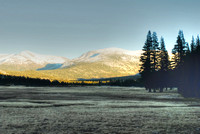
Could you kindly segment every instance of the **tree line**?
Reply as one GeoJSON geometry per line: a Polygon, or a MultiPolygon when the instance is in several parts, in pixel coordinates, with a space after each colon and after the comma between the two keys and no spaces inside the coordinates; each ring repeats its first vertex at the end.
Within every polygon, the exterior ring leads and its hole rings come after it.
{"type": "Polygon", "coordinates": [[[118,79],[114,80],[110,79],[105,81],[106,80],[91,81],[93,80],[88,81],[84,80],[71,81],[67,82],[60,82],[57,80],[53,80],[53,81],[48,79],[32,78],[28,77],[20,76],[4,75],[0,74],[0,85],[8,86],[12,86],[21,85],[28,86],[45,87],[60,87],[77,86],[113,86],[142,86],[141,81],[140,83],[139,79],[126,79],[120,80],[118,79]]]}
{"type": "Polygon", "coordinates": [[[62,82],[60,82],[56,80],[51,81],[47,79],[32,78],[20,76],[3,75],[0,75],[0,85],[8,86],[15,85],[33,86],[64,86],[68,85],[68,83],[62,82]]]}
{"type": "Polygon", "coordinates": [[[161,92],[165,89],[176,87],[181,94],[186,97],[200,97],[200,40],[198,35],[196,39],[196,42],[193,36],[190,45],[185,41],[184,35],[182,30],[180,30],[177,37],[176,43],[172,51],[172,58],[170,59],[168,52],[166,49],[164,39],[162,36],[159,43],[158,38],[156,32],[151,33],[151,31],[148,32],[146,40],[142,50],[144,50],[140,58],[141,65],[140,72],[145,88],[150,92],[158,90],[161,92]]]}

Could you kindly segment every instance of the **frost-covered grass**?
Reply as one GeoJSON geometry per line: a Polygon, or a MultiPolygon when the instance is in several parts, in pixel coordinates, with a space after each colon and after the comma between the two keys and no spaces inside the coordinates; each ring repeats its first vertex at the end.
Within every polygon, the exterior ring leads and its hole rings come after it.
{"type": "Polygon", "coordinates": [[[61,87],[36,87],[0,87],[0,134],[20,134],[24,133],[29,134],[72,134],[76,133],[79,134],[100,134],[105,133],[109,134],[120,133],[132,134],[149,133],[151,134],[156,133],[168,133],[173,134],[182,133],[186,134],[193,133],[200,133],[200,100],[196,99],[186,99],[179,95],[176,90],[169,90],[162,93],[148,93],[144,88],[130,87],[105,87],[69,87],[65,88],[61,87]]]}

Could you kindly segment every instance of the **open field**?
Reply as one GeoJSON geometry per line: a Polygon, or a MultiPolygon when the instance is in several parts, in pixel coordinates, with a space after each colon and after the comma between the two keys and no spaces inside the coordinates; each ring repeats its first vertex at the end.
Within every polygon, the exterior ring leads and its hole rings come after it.
{"type": "Polygon", "coordinates": [[[19,87],[0,87],[0,134],[77,134],[132,134],[138,134],[142,133],[146,134],[160,134],[164,133],[175,134],[179,133],[186,134],[196,134],[200,133],[200,100],[196,99],[186,99],[177,94],[175,90],[170,90],[163,93],[148,93],[144,88],[128,87],[69,87],[65,88],[57,87],[19,87]]]}

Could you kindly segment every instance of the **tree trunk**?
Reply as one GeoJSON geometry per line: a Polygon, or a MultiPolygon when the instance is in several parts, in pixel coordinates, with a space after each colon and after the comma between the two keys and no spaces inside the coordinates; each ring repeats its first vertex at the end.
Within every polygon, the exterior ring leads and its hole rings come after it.
{"type": "Polygon", "coordinates": [[[149,92],[151,92],[151,88],[149,88],[149,92]]]}

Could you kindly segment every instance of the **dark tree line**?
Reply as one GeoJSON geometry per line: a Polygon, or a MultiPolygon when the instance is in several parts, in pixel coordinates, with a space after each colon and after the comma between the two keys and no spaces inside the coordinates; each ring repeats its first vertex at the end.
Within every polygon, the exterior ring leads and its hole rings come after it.
{"type": "Polygon", "coordinates": [[[47,79],[31,78],[27,77],[15,76],[4,75],[0,75],[0,85],[4,85],[8,86],[13,85],[18,85],[33,86],[64,86],[68,85],[68,83],[60,82],[56,80],[52,81],[51,81],[47,79]]]}
{"type": "Polygon", "coordinates": [[[156,33],[151,34],[151,31],[148,32],[146,41],[143,48],[143,53],[140,58],[141,64],[140,72],[144,85],[149,92],[156,91],[158,88],[161,93],[165,89],[171,88],[175,87],[178,88],[178,92],[187,97],[200,97],[200,40],[198,35],[195,43],[195,40],[193,36],[190,46],[185,40],[184,36],[183,31],[180,30],[177,37],[176,43],[172,51],[173,56],[171,60],[169,60],[169,56],[165,46],[164,38],[162,36],[159,44],[156,33]]]}
{"type": "Polygon", "coordinates": [[[107,84],[107,85],[112,86],[128,86],[126,87],[132,86],[139,87],[143,87],[143,85],[141,81],[141,79],[130,79],[122,80],[124,79],[119,80],[121,79],[118,79],[114,80],[110,80],[107,84]]]}
{"type": "Polygon", "coordinates": [[[80,79],[76,81],[62,82],[57,81],[59,80],[54,80],[52,81],[48,79],[33,78],[21,76],[17,76],[7,75],[0,74],[0,85],[9,86],[21,85],[28,86],[45,87],[59,87],[76,86],[138,86],[142,87],[143,85],[141,81],[141,77],[140,79],[136,78],[122,78],[124,79],[119,78],[111,79],[113,78],[98,79],[100,80],[93,79],[95,80],[80,79]]]}
{"type": "Polygon", "coordinates": [[[143,86],[140,81],[140,79],[121,79],[111,80],[111,79],[106,82],[104,80],[100,80],[97,82],[90,80],[92,81],[88,83],[88,82],[83,80],[81,81],[75,81],[67,83],[68,82],[60,82],[56,80],[52,81],[51,81],[47,79],[32,78],[20,76],[2,75],[0,75],[0,85],[8,86],[17,85],[32,86],[41,87],[45,87],[45,86],[49,87],[53,86],[54,87],[59,87],[76,86],[100,86],[104,85],[111,86],[143,86]]]}

